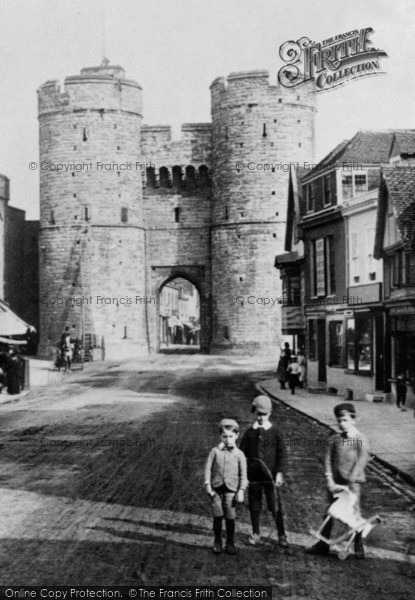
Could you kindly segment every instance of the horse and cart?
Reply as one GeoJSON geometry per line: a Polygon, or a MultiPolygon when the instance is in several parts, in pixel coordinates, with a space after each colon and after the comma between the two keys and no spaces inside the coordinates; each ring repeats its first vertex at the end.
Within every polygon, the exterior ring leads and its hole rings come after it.
{"type": "Polygon", "coordinates": [[[56,356],[54,366],[60,372],[62,368],[66,374],[75,368],[83,370],[84,356],[84,352],[80,340],[76,339],[74,341],[67,339],[57,344],[56,356]]]}

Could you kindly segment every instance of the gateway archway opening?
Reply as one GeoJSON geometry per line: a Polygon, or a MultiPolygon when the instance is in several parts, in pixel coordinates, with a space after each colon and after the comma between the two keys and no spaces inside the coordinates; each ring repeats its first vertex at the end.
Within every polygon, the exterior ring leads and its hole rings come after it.
{"type": "Polygon", "coordinates": [[[160,352],[167,353],[195,353],[200,352],[200,337],[201,333],[200,320],[200,297],[198,289],[188,280],[182,277],[176,277],[163,284],[159,292],[159,343],[160,352]]]}

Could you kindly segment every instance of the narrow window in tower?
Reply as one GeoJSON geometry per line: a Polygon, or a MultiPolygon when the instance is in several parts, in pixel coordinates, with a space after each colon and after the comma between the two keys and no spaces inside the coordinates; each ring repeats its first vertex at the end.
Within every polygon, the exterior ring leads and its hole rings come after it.
{"type": "Polygon", "coordinates": [[[277,119],[274,119],[274,123],[277,123],[277,119]]]}
{"type": "Polygon", "coordinates": [[[225,140],[228,140],[228,128],[226,125],[225,132],[225,140]]]}
{"type": "Polygon", "coordinates": [[[155,188],[156,186],[156,181],[155,168],[153,167],[147,167],[146,170],[146,184],[148,188],[155,188]]]}
{"type": "Polygon", "coordinates": [[[175,220],[176,223],[180,222],[180,208],[176,207],[174,210],[175,220]]]}
{"type": "Polygon", "coordinates": [[[190,165],[186,167],[186,186],[189,190],[190,189],[194,188],[196,184],[196,180],[195,169],[192,165],[190,165]]]}
{"type": "Polygon", "coordinates": [[[84,208],[84,219],[85,221],[89,221],[91,217],[90,211],[90,207],[89,205],[85,205],[84,208]]]}
{"type": "Polygon", "coordinates": [[[54,225],[55,223],[54,211],[52,210],[50,213],[50,221],[49,219],[50,224],[54,225]]]}
{"type": "Polygon", "coordinates": [[[225,219],[228,220],[229,218],[228,210],[228,206],[225,206],[225,219]]]}
{"type": "Polygon", "coordinates": [[[87,139],[86,128],[83,128],[83,138],[82,138],[84,142],[86,142],[88,138],[87,139]]]}
{"type": "Polygon", "coordinates": [[[159,184],[161,188],[168,188],[169,186],[169,172],[167,168],[168,167],[161,167],[159,171],[159,184]]]}
{"type": "Polygon", "coordinates": [[[128,208],[126,207],[122,207],[121,210],[121,221],[125,223],[128,222],[128,208]]]}
{"type": "Polygon", "coordinates": [[[275,191],[270,192],[273,194],[271,195],[275,195],[275,191]]]}
{"type": "Polygon", "coordinates": [[[229,340],[229,327],[226,325],[225,325],[223,330],[224,336],[226,340],[229,340]]]}
{"type": "Polygon", "coordinates": [[[263,132],[262,137],[267,137],[266,125],[264,122],[263,127],[263,132]]]}
{"type": "Polygon", "coordinates": [[[182,187],[182,170],[181,166],[173,166],[172,173],[173,183],[173,187],[179,189],[182,187]]]}
{"type": "Polygon", "coordinates": [[[208,168],[206,165],[201,165],[199,168],[199,183],[201,187],[206,187],[209,185],[209,181],[208,168]]]}

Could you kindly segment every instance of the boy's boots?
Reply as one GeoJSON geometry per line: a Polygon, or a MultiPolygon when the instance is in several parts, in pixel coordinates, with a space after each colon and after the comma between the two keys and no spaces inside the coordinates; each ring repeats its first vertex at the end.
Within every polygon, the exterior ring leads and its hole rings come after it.
{"type": "MultiPolygon", "coordinates": [[[[320,539],[316,544],[306,550],[306,553],[312,555],[325,556],[329,554],[330,549],[330,545],[320,539]]],[[[332,531],[333,523],[332,519],[330,519],[323,528],[320,534],[327,539],[329,539],[332,531]]]]}
{"type": "Polygon", "coordinates": [[[229,554],[231,555],[235,555],[236,553],[236,549],[234,543],[235,521],[234,519],[227,519],[225,520],[226,524],[226,530],[227,538],[225,551],[229,554]]]}
{"type": "Polygon", "coordinates": [[[363,559],[365,558],[363,542],[362,536],[362,532],[356,534],[354,542],[354,550],[355,558],[358,559],[363,559]]]}
{"type": "Polygon", "coordinates": [[[213,521],[214,543],[212,551],[216,554],[220,554],[222,551],[222,523],[223,517],[214,517],[213,521]]]}

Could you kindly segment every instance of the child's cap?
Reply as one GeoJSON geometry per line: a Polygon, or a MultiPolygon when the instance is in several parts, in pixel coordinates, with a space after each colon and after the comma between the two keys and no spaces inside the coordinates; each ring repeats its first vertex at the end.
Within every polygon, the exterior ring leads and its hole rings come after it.
{"type": "Polygon", "coordinates": [[[271,401],[269,397],[265,395],[258,395],[254,400],[252,404],[252,410],[256,410],[267,413],[272,411],[272,405],[271,401]]]}
{"type": "Polygon", "coordinates": [[[347,412],[354,416],[356,415],[356,409],[354,405],[350,403],[341,403],[334,408],[334,413],[337,418],[340,417],[343,412],[347,412]]]}
{"type": "Polygon", "coordinates": [[[220,420],[219,426],[219,430],[226,427],[227,428],[231,428],[239,432],[239,425],[236,420],[228,418],[227,418],[220,420]]]}

